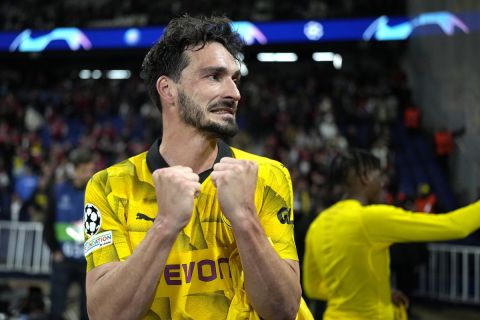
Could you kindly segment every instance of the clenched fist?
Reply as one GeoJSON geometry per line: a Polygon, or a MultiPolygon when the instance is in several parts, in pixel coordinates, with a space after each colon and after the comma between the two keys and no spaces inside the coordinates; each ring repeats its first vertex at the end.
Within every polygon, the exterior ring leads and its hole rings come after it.
{"type": "Polygon", "coordinates": [[[233,225],[241,221],[245,214],[256,212],[254,201],[256,186],[258,178],[258,166],[256,162],[225,157],[219,162],[214,165],[213,171],[210,176],[217,190],[217,195],[220,207],[223,212],[233,225]]]}
{"type": "Polygon", "coordinates": [[[194,198],[199,194],[201,186],[199,182],[199,176],[193,172],[191,168],[182,166],[174,166],[155,170],[152,175],[155,188],[158,210],[156,221],[167,223],[180,231],[190,220],[194,204],[194,198]]]}

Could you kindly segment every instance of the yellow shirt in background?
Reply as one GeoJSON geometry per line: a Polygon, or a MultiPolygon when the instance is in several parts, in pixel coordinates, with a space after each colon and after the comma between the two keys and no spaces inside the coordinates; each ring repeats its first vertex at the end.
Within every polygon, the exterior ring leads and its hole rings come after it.
{"type": "Polygon", "coordinates": [[[374,320],[387,320],[394,319],[394,312],[391,300],[389,245],[398,242],[411,242],[445,240],[463,238],[480,227],[480,201],[447,214],[426,214],[409,212],[397,207],[386,205],[373,205],[363,206],[357,200],[343,200],[322,212],[311,225],[306,235],[303,271],[303,289],[308,297],[328,301],[327,309],[323,319],[374,320]]]}

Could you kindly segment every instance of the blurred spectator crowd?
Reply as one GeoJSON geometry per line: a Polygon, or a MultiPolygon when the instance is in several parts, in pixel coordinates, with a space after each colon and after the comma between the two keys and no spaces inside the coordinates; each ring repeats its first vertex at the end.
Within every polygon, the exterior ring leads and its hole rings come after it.
{"type": "Polygon", "coordinates": [[[386,1],[320,0],[284,1],[276,2],[272,0],[247,0],[233,4],[229,1],[219,0],[210,0],[188,1],[184,0],[166,1],[125,0],[121,1],[103,0],[86,0],[82,1],[68,0],[56,0],[45,2],[30,0],[23,1],[5,0],[0,3],[0,29],[10,31],[30,28],[43,30],[61,26],[92,27],[133,26],[160,25],[166,24],[173,17],[187,12],[191,14],[225,14],[233,20],[268,21],[275,20],[310,19],[317,19],[368,16],[383,15],[404,15],[406,2],[390,0],[386,1]]]}
{"type": "MultiPolygon", "coordinates": [[[[418,185],[419,194],[404,194],[399,185],[399,179],[395,162],[397,156],[392,131],[400,126],[412,135],[421,131],[419,113],[410,117],[413,105],[406,75],[396,63],[386,63],[377,57],[367,55],[340,70],[310,63],[293,65],[267,64],[249,65],[250,74],[241,80],[240,91],[242,95],[237,117],[241,132],[228,142],[233,146],[278,160],[289,169],[293,182],[296,229],[295,234],[299,257],[303,257],[303,240],[309,224],[320,211],[338,199],[338,190],[331,188],[328,182],[328,167],[336,154],[349,147],[368,149],[379,158],[389,180],[387,202],[418,211],[437,212],[437,199],[431,195],[430,187],[424,183],[418,185]]],[[[159,112],[149,99],[142,79],[137,73],[127,80],[93,79],[79,79],[79,71],[60,66],[49,71],[0,69],[0,220],[44,221],[48,189],[51,183],[69,178],[73,168],[69,158],[72,151],[81,146],[92,150],[98,171],[132,155],[145,151],[161,133],[159,112]]],[[[419,247],[419,257],[425,257],[424,247],[419,247]]],[[[392,256],[405,256],[402,252],[392,256]]]]}
{"type": "MultiPolygon", "coordinates": [[[[405,76],[398,67],[391,67],[378,72],[346,71],[321,70],[304,65],[303,71],[281,76],[272,70],[257,70],[241,81],[242,98],[237,117],[241,132],[229,142],[233,145],[280,161],[289,168],[293,180],[295,199],[295,211],[298,217],[314,215],[338,197],[326,182],[329,163],[338,151],[350,147],[367,148],[380,158],[395,191],[395,171],[391,161],[394,155],[390,140],[390,126],[399,119],[400,108],[408,103],[409,96],[405,76]]],[[[38,72],[24,73],[4,69],[0,74],[0,183],[2,197],[0,201],[0,220],[42,221],[42,200],[38,192],[46,189],[51,182],[66,179],[71,171],[68,154],[80,145],[94,150],[98,170],[145,150],[162,133],[159,124],[160,115],[147,96],[142,79],[136,75],[127,80],[80,79],[73,73],[38,72]]]]}
{"type": "Polygon", "coordinates": [[[58,181],[67,178],[72,169],[68,157],[71,150],[81,145],[94,150],[97,164],[99,169],[125,158],[129,155],[141,152],[158,133],[155,124],[158,115],[145,94],[142,82],[137,79],[122,82],[100,81],[88,81],[72,78],[67,75],[46,75],[39,73],[26,74],[10,70],[3,70],[0,76],[0,151],[2,156],[0,160],[0,185],[2,197],[0,201],[0,219],[27,220],[42,220],[40,206],[24,207],[38,188],[47,187],[54,179],[58,181]]]}

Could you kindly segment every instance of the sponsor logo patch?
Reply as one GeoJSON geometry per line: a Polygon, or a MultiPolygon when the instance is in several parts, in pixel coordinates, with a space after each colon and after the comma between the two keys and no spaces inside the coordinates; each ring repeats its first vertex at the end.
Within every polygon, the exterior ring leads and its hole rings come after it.
{"type": "Polygon", "coordinates": [[[140,212],[139,211],[136,215],[136,220],[144,220],[153,222],[154,220],[154,218],[152,218],[140,212]]]}
{"type": "Polygon", "coordinates": [[[113,244],[112,231],[106,231],[99,234],[93,236],[84,243],[84,254],[86,258],[90,253],[91,253],[103,247],[113,244]]]}
{"type": "Polygon", "coordinates": [[[101,224],[102,220],[101,216],[100,211],[95,205],[88,203],[86,203],[84,209],[84,231],[87,236],[90,237],[96,234],[97,234],[100,229],[101,224]]]}
{"type": "Polygon", "coordinates": [[[283,207],[278,211],[277,216],[278,219],[281,224],[294,224],[293,214],[291,209],[284,207],[283,207]]]}

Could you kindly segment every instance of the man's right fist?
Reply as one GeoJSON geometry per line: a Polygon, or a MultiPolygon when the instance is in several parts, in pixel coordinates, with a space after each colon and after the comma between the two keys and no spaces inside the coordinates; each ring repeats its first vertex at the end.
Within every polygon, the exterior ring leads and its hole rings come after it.
{"type": "Polygon", "coordinates": [[[180,231],[190,220],[194,204],[194,198],[199,195],[201,186],[198,174],[194,173],[191,168],[182,166],[174,166],[155,170],[152,175],[155,188],[158,210],[156,221],[160,221],[163,223],[167,223],[180,231]]]}

